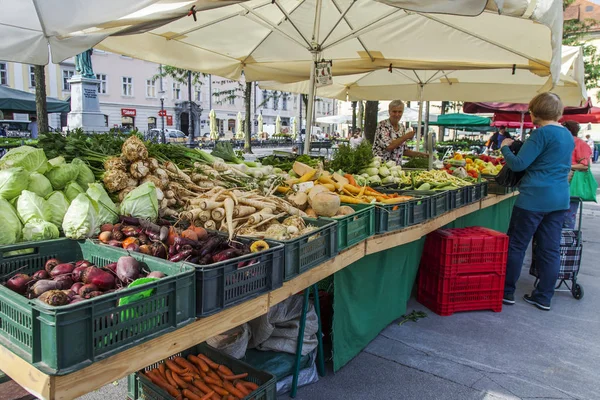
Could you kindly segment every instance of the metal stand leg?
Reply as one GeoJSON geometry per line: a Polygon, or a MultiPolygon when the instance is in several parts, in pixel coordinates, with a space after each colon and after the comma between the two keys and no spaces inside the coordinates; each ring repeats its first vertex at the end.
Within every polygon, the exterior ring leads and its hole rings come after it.
{"type": "Polygon", "coordinates": [[[290,398],[295,398],[297,393],[298,379],[299,374],[300,370],[300,364],[302,356],[302,351],[304,334],[305,328],[306,316],[308,308],[309,297],[310,291],[310,287],[304,291],[304,302],[300,321],[297,344],[296,353],[296,357],[293,376],[292,386],[290,398]]]}
{"type": "Polygon", "coordinates": [[[321,321],[320,310],[319,293],[317,284],[312,285],[314,296],[314,305],[318,320],[318,325],[317,338],[318,342],[317,353],[317,368],[319,375],[323,377],[326,373],[325,369],[324,360],[323,339],[321,321]]]}

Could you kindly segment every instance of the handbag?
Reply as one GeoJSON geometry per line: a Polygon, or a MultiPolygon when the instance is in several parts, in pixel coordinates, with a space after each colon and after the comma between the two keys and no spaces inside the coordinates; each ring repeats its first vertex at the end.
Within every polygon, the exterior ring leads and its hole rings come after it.
{"type": "MultiPolygon", "coordinates": [[[[510,169],[508,165],[504,165],[498,174],[495,178],[496,183],[502,186],[507,187],[516,187],[519,183],[525,174],[525,171],[515,172],[510,169]]],[[[523,141],[515,140],[509,147],[512,152],[516,155],[519,151],[523,144],[523,141]]]]}
{"type": "Polygon", "coordinates": [[[572,179],[570,185],[570,197],[578,197],[585,201],[592,201],[597,202],[596,195],[598,184],[592,173],[589,168],[585,171],[575,171],[572,179]]]}

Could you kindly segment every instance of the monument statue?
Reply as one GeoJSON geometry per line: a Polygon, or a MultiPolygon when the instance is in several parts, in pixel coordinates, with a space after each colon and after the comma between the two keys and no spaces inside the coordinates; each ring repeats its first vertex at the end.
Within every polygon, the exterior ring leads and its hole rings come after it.
{"type": "Polygon", "coordinates": [[[95,80],[96,76],[93,71],[91,57],[94,49],[89,49],[75,56],[75,66],[77,74],[85,78],[91,78],[95,80]]]}

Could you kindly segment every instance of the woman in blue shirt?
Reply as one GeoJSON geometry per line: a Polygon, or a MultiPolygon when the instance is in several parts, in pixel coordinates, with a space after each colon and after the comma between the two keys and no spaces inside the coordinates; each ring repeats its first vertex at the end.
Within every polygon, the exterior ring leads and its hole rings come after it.
{"type": "Polygon", "coordinates": [[[557,122],[562,115],[563,105],[558,95],[548,92],[536,96],[529,104],[529,110],[533,123],[541,128],[533,131],[516,156],[508,149],[513,139],[505,139],[501,145],[501,151],[509,168],[515,172],[526,171],[519,185],[520,194],[514,206],[508,232],[509,246],[503,304],[514,304],[514,292],[523,264],[525,253],[533,237],[536,241],[536,264],[539,276],[538,284],[531,294],[523,296],[525,301],[543,310],[549,310],[560,267],[560,245],[561,233],[566,211],[569,207],[570,200],[568,176],[571,168],[571,157],[574,147],[573,139],[569,131],[557,122]]]}

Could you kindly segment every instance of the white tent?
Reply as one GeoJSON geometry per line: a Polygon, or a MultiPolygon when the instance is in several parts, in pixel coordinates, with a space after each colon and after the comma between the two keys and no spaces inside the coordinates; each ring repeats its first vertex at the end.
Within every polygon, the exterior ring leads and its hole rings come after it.
{"type": "MultiPolygon", "coordinates": [[[[419,111],[413,108],[405,107],[405,109],[400,122],[419,122],[419,111]]],[[[383,110],[378,113],[378,122],[389,118],[389,110],[383,110]]],[[[437,121],[438,114],[430,113],[429,118],[429,122],[437,121]]],[[[421,121],[425,119],[425,112],[422,112],[422,116],[421,121]]]]}

